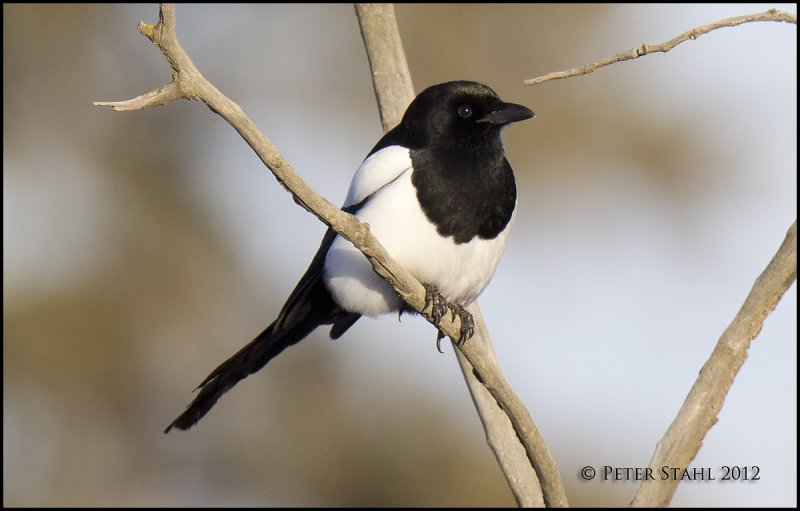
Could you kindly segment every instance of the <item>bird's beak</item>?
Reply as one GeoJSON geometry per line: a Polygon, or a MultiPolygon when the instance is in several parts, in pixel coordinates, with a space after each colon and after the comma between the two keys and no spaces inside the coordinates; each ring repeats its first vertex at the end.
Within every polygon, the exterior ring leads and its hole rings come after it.
{"type": "Polygon", "coordinates": [[[527,108],[521,105],[510,103],[503,103],[500,108],[491,112],[479,120],[479,122],[487,122],[499,125],[503,125],[524,120],[535,116],[534,112],[527,108]]]}

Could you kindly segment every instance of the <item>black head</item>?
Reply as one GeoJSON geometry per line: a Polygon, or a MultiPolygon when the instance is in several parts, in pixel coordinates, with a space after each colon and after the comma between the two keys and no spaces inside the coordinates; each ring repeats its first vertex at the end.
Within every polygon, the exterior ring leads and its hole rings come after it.
{"type": "Polygon", "coordinates": [[[413,138],[423,144],[464,144],[471,145],[478,140],[499,139],[500,130],[505,125],[530,118],[535,114],[524,106],[503,102],[491,88],[483,84],[469,81],[454,81],[431,86],[420,93],[409,106],[403,118],[402,124],[413,138]]]}

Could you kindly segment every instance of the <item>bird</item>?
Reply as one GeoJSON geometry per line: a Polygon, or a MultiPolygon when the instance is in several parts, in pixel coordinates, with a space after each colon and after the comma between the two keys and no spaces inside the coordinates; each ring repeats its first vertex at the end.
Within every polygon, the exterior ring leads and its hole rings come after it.
{"type": "MultiPolygon", "coordinates": [[[[516,215],[517,193],[513,171],[506,158],[501,133],[505,126],[535,116],[526,106],[502,101],[491,87],[477,82],[460,80],[433,85],[420,92],[408,106],[399,124],[380,138],[353,175],[342,209],[369,224],[370,230],[391,256],[425,286],[425,309],[430,307],[435,327],[448,310],[461,319],[459,343],[465,342],[473,333],[474,323],[466,307],[480,295],[495,273],[516,215]]],[[[410,313],[415,311],[374,271],[364,255],[329,227],[313,260],[272,323],[254,339],[210,373],[195,390],[200,391],[184,412],[163,431],[167,433],[174,427],[186,431],[208,413],[222,395],[247,376],[258,371],[282,351],[307,337],[317,326],[330,325],[330,338],[338,339],[363,316],[374,317],[389,313],[410,313]]],[[[438,332],[437,345],[443,334],[438,332]]]]}

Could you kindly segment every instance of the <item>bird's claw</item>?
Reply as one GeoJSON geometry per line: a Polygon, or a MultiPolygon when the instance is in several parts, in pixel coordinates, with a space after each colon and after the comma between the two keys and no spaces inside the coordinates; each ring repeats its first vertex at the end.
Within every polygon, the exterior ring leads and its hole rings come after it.
{"type": "Polygon", "coordinates": [[[442,352],[440,344],[441,340],[445,335],[442,330],[438,329],[441,319],[446,313],[448,308],[451,312],[451,317],[453,322],[458,315],[461,323],[459,337],[455,344],[462,346],[474,333],[474,321],[471,314],[460,304],[450,304],[446,300],[438,291],[434,286],[425,283],[424,287],[426,292],[424,310],[431,306],[431,316],[433,320],[433,324],[437,327],[437,338],[436,343],[437,349],[440,353],[442,352]]]}
{"type": "Polygon", "coordinates": [[[464,307],[459,304],[447,304],[452,314],[451,320],[454,321],[457,315],[460,319],[460,331],[459,338],[457,342],[457,345],[461,346],[470,338],[474,335],[474,321],[472,315],[464,307]]]}
{"type": "Polygon", "coordinates": [[[425,297],[425,303],[423,309],[423,311],[430,306],[434,326],[439,326],[441,319],[445,314],[448,306],[447,302],[434,286],[425,283],[424,287],[426,292],[425,297]]]}
{"type": "Polygon", "coordinates": [[[441,341],[445,336],[444,332],[441,330],[437,329],[437,333],[436,346],[437,350],[439,353],[443,353],[442,349],[441,348],[441,341]]]}

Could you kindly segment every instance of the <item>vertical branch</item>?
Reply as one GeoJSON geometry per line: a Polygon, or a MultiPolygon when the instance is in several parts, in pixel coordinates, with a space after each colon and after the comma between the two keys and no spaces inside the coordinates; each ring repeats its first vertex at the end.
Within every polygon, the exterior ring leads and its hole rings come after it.
{"type": "MultiPolygon", "coordinates": [[[[486,432],[487,441],[494,452],[518,504],[522,506],[567,506],[567,500],[557,467],[528,411],[507,383],[497,361],[493,346],[479,308],[477,302],[469,307],[475,321],[475,333],[465,346],[455,350],[471,395],[486,432]]],[[[400,121],[406,108],[415,95],[392,4],[356,4],[355,8],[368,56],[376,95],[384,131],[388,131],[400,121]]]]}
{"type": "MultiPolygon", "coordinates": [[[[509,417],[483,383],[476,377],[474,368],[467,358],[460,350],[456,349],[455,353],[475,406],[485,431],[487,442],[494,453],[500,467],[520,507],[545,507],[545,502],[541,482],[509,417]]],[[[475,332],[469,343],[481,353],[481,357],[491,366],[495,366],[502,377],[498,360],[477,301],[468,308],[475,322],[475,332]]],[[[546,446],[542,445],[546,452],[546,446]]]]}
{"type": "Polygon", "coordinates": [[[372,80],[380,113],[383,131],[387,132],[399,123],[407,107],[415,97],[414,89],[396,21],[394,4],[355,4],[356,13],[366,49],[372,75],[372,80]]]}

